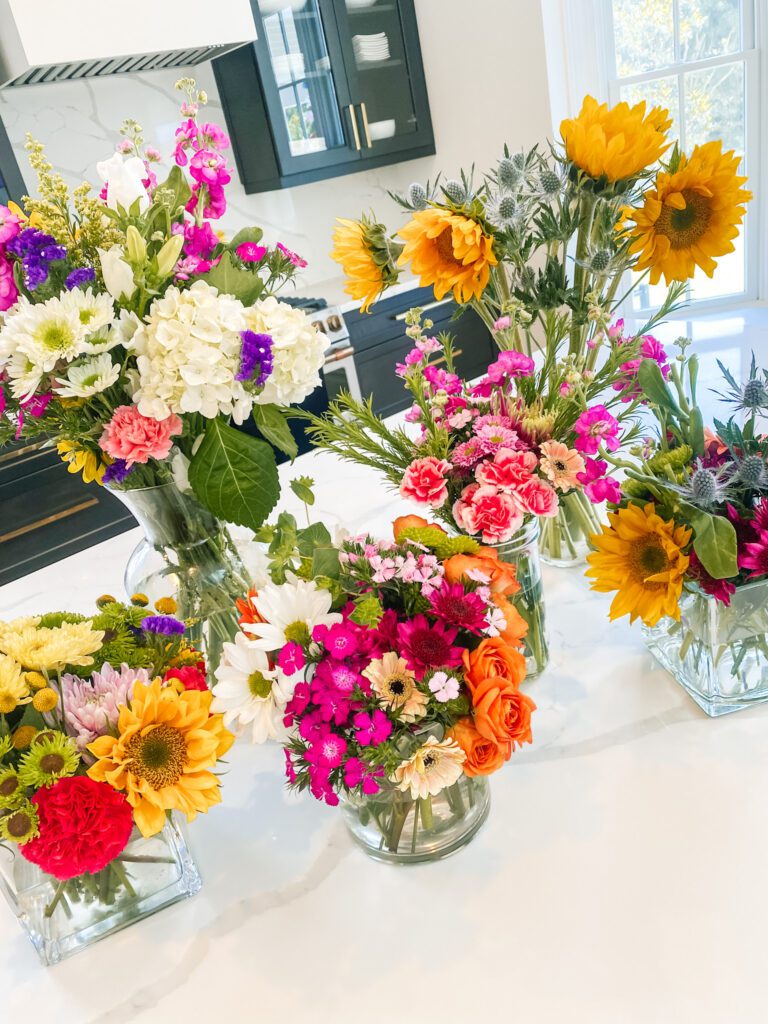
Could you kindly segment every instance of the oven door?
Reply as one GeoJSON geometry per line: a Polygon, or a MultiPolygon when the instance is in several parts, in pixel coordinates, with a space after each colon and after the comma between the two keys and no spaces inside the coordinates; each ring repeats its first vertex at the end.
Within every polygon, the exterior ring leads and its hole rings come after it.
{"type": "Polygon", "coordinates": [[[331,350],[327,353],[323,373],[326,388],[329,400],[334,401],[343,390],[347,392],[355,399],[360,400],[362,396],[354,360],[354,348],[350,345],[345,345],[331,350]]]}

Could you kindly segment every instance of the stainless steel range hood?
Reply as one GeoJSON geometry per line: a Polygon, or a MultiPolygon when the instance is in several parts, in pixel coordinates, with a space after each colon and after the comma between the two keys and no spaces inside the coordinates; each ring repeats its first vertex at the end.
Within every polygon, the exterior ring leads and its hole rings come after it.
{"type": "Polygon", "coordinates": [[[125,3],[114,0],[0,0],[0,88],[188,66],[213,58],[257,38],[250,0],[131,0],[125,3]]]}

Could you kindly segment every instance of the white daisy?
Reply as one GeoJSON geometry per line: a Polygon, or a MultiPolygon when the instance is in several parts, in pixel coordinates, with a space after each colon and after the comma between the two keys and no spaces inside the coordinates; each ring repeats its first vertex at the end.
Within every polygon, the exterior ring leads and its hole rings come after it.
{"type": "Polygon", "coordinates": [[[266,653],[242,633],[238,633],[234,643],[223,643],[223,659],[215,672],[217,681],[213,688],[212,712],[223,713],[225,725],[240,733],[250,725],[253,743],[262,743],[268,740],[284,741],[289,734],[283,722],[286,705],[293,695],[294,682],[288,681],[280,670],[271,668],[266,653]]]}
{"type": "Polygon", "coordinates": [[[293,573],[287,573],[287,582],[278,586],[272,583],[262,588],[252,600],[259,615],[266,621],[244,624],[243,628],[255,636],[254,642],[262,651],[279,651],[287,642],[308,643],[314,628],[319,625],[330,626],[343,620],[340,614],[331,612],[332,597],[329,591],[317,587],[314,581],[299,580],[293,573]]]}
{"type": "Polygon", "coordinates": [[[114,318],[113,300],[108,293],[94,293],[90,287],[85,290],[77,288],[67,292],[61,296],[61,306],[78,317],[86,334],[91,335],[111,324],[114,318]]]}
{"type": "Polygon", "coordinates": [[[69,366],[66,378],[56,378],[57,383],[62,386],[57,391],[58,397],[70,397],[87,398],[93,395],[104,391],[110,387],[118,380],[120,373],[120,366],[113,363],[108,353],[104,353],[86,361],[82,364],[69,366]]]}
{"type": "Polygon", "coordinates": [[[24,401],[32,397],[40,385],[44,375],[40,368],[29,360],[27,356],[20,352],[16,352],[4,364],[0,361],[0,371],[5,370],[10,381],[11,391],[14,397],[20,401],[24,401]]]}

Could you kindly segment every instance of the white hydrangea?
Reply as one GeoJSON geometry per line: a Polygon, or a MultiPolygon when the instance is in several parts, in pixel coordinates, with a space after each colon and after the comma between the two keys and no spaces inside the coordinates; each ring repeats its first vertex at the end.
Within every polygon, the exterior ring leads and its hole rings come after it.
{"type": "Polygon", "coordinates": [[[236,377],[240,365],[241,333],[247,326],[244,307],[240,301],[199,280],[186,290],[170,287],[163,296],[153,302],[145,321],[136,330],[128,344],[137,357],[138,385],[132,397],[142,415],[162,420],[171,415],[198,412],[210,420],[221,413],[240,424],[250,415],[254,399],[236,377]]]}
{"type": "Polygon", "coordinates": [[[303,311],[279,301],[274,297],[268,297],[245,311],[248,328],[253,331],[270,335],[273,343],[273,370],[266,382],[262,391],[255,399],[258,404],[276,403],[282,405],[299,404],[320,384],[319,371],[324,363],[324,354],[328,346],[327,338],[313,326],[303,311]]]}

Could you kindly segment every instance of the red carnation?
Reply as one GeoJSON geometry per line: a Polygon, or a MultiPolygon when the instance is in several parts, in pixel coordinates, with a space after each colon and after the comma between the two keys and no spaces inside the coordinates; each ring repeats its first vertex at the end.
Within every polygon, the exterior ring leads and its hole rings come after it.
{"type": "Polygon", "coordinates": [[[63,777],[49,787],[39,789],[31,799],[38,813],[40,836],[20,846],[21,853],[45,872],[63,881],[88,873],[96,874],[120,854],[128,843],[133,827],[133,814],[125,796],[108,785],[85,776],[63,777]]]}
{"type": "Polygon", "coordinates": [[[164,681],[168,681],[172,679],[178,679],[182,684],[185,690],[193,690],[204,691],[208,689],[205,671],[205,663],[201,661],[195,666],[183,666],[167,670],[164,676],[164,681]]]}

